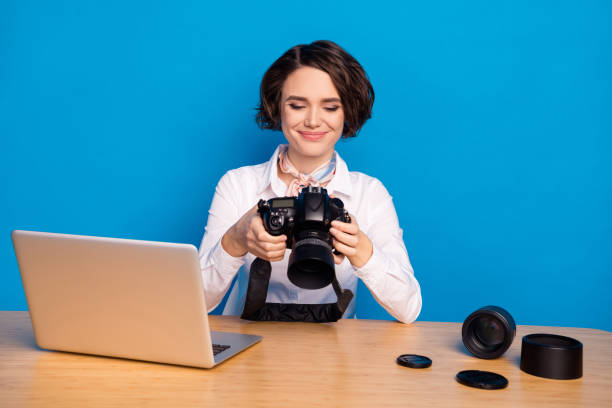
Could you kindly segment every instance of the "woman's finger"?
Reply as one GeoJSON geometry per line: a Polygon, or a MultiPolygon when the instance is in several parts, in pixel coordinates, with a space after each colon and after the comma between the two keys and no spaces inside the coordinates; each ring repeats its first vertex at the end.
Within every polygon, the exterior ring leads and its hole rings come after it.
{"type": "Polygon", "coordinates": [[[352,256],[356,254],[357,252],[356,248],[346,245],[334,239],[333,243],[335,248],[344,255],[347,256],[352,256]]]}
{"type": "Polygon", "coordinates": [[[257,244],[260,249],[266,252],[277,251],[284,250],[286,247],[285,241],[281,241],[283,242],[258,242],[257,244]]]}
{"type": "Polygon", "coordinates": [[[335,228],[330,228],[330,232],[336,240],[345,244],[352,247],[356,247],[358,243],[358,235],[355,235],[344,232],[339,230],[335,228]]]}
{"type": "Polygon", "coordinates": [[[257,248],[250,252],[257,257],[266,260],[273,262],[278,261],[284,259],[285,251],[284,249],[279,251],[264,251],[258,248],[257,248]]]}
{"type": "Polygon", "coordinates": [[[283,253],[283,255],[286,248],[285,242],[279,243],[268,243],[256,241],[253,244],[254,253],[256,252],[263,255],[264,258],[269,258],[272,253],[276,254],[283,253]]]}
{"type": "Polygon", "coordinates": [[[284,249],[280,251],[275,251],[269,252],[267,253],[268,259],[269,261],[274,262],[280,261],[284,259],[285,254],[285,250],[284,249]]]}
{"type": "Polygon", "coordinates": [[[347,223],[336,220],[332,221],[332,227],[333,227],[347,233],[355,235],[359,230],[359,227],[354,217],[352,215],[351,218],[351,224],[347,223]]]}
{"type": "Polygon", "coordinates": [[[266,230],[262,221],[258,214],[254,214],[250,222],[250,227],[251,231],[254,235],[259,241],[268,242],[281,242],[286,241],[286,235],[272,235],[266,230]]]}

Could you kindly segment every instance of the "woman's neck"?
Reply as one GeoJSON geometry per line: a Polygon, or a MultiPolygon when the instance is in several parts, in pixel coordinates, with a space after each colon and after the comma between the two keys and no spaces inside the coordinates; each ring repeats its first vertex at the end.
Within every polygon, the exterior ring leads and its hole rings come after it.
{"type": "MultiPolygon", "coordinates": [[[[277,175],[280,180],[287,186],[289,186],[291,182],[295,178],[291,175],[286,173],[283,173],[279,163],[277,163],[277,175]]],[[[321,184],[322,187],[326,187],[329,183],[329,181],[321,184]]]]}
{"type": "Polygon", "coordinates": [[[297,153],[289,146],[287,154],[290,161],[300,173],[309,174],[325,163],[329,161],[332,157],[334,152],[332,151],[328,156],[324,157],[313,157],[303,156],[297,153]]]}

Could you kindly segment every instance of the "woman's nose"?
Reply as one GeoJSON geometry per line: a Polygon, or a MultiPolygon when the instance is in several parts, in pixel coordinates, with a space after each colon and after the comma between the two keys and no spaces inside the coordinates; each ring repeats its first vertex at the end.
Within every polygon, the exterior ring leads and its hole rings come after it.
{"type": "Polygon", "coordinates": [[[320,126],[320,117],[317,111],[317,109],[310,109],[305,120],[305,126],[313,128],[320,126]]]}

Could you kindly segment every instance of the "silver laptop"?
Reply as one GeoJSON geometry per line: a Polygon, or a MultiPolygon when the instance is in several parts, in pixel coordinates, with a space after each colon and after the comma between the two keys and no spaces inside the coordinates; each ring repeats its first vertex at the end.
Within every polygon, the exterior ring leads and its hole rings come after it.
{"type": "Polygon", "coordinates": [[[16,230],[11,233],[37,343],[41,348],[207,368],[215,366],[261,340],[260,336],[210,331],[197,249],[192,245],[71,235],[16,230]]]}

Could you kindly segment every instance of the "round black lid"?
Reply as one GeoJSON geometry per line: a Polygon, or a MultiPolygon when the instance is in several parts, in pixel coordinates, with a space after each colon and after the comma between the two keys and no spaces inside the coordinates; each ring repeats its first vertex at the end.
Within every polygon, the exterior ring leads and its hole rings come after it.
{"type": "Polygon", "coordinates": [[[464,385],[476,388],[493,390],[494,389],[504,389],[508,384],[508,380],[504,377],[496,373],[486,371],[472,370],[460,371],[456,376],[456,380],[460,383],[464,385]]]}
{"type": "Polygon", "coordinates": [[[425,356],[412,354],[402,354],[397,359],[397,364],[407,367],[414,368],[429,368],[432,364],[432,360],[425,356]]]}

